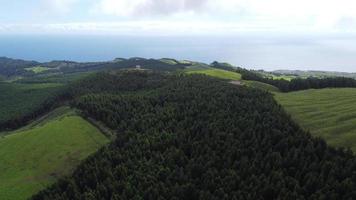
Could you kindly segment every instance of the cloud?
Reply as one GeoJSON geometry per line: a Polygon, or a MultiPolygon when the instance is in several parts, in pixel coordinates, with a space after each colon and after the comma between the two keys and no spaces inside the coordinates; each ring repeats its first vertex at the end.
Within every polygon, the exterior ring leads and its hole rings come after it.
{"type": "Polygon", "coordinates": [[[173,0],[175,1],[169,0],[101,0],[99,3],[95,4],[94,11],[99,12],[110,15],[115,15],[120,16],[131,17],[144,16],[142,17],[161,15],[172,15],[177,13],[196,12],[202,11],[204,7],[208,2],[208,0],[173,0]]]}
{"type": "Polygon", "coordinates": [[[97,13],[134,19],[141,18],[145,19],[150,18],[156,18],[164,16],[186,19],[202,19],[226,21],[234,21],[239,24],[241,21],[253,23],[258,23],[262,22],[271,24],[277,22],[275,25],[282,23],[284,24],[289,21],[291,26],[297,22],[297,25],[304,24],[307,28],[311,26],[322,29],[328,28],[333,29],[340,19],[347,17],[356,19],[356,2],[352,0],[295,0],[203,0],[113,0],[100,0],[94,6],[93,10],[97,13]]]}
{"type": "Polygon", "coordinates": [[[74,4],[80,1],[81,0],[42,0],[42,9],[45,13],[50,14],[56,13],[57,14],[65,14],[70,12],[73,8],[74,4]]]}
{"type": "MultiPolygon", "coordinates": [[[[101,32],[105,29],[109,32],[131,32],[125,28],[130,26],[135,34],[135,29],[144,32],[169,32],[186,34],[192,32],[199,32],[204,33],[208,30],[210,34],[219,34],[223,32],[227,34],[232,34],[238,31],[247,32],[251,31],[260,32],[331,32],[356,32],[356,2],[351,0],[240,0],[37,0],[42,3],[34,6],[39,8],[33,13],[41,13],[33,17],[32,23],[36,24],[41,23],[45,30],[50,29],[72,31],[84,30],[101,32]],[[134,23],[135,27],[129,25],[134,23]]],[[[13,30],[15,26],[11,25],[6,28],[13,30]]],[[[11,13],[7,13],[3,16],[11,16],[11,13]]],[[[33,4],[27,4],[26,8],[33,4]]],[[[16,27],[23,27],[22,24],[16,27]]],[[[27,21],[31,22],[31,17],[27,21]]],[[[5,18],[1,21],[6,22],[5,18]]]]}
{"type": "Polygon", "coordinates": [[[256,28],[250,24],[218,23],[220,22],[215,23],[211,22],[207,23],[203,23],[199,21],[184,22],[174,21],[176,22],[168,21],[160,21],[144,20],[142,21],[107,22],[102,22],[98,23],[94,22],[74,23],[64,23],[42,24],[0,24],[0,33],[12,33],[25,32],[45,34],[47,33],[82,34],[105,34],[138,35],[199,35],[210,34],[210,33],[226,35],[228,29],[230,34],[234,34],[248,30],[253,30],[256,28]]]}

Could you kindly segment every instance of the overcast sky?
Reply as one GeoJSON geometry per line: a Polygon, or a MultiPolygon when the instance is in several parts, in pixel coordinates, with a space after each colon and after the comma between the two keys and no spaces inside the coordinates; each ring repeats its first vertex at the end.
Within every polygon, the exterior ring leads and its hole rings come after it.
{"type": "MultiPolygon", "coordinates": [[[[247,68],[255,66],[268,69],[286,68],[293,69],[310,69],[348,71],[356,72],[356,1],[352,0],[0,0],[0,35],[66,35],[92,35],[145,36],[200,37],[204,38],[217,37],[224,38],[224,45],[212,41],[217,48],[224,48],[223,52],[212,51],[209,55],[201,49],[185,53],[189,56],[200,52],[207,58],[233,62],[233,64],[246,66],[247,68]]],[[[32,58],[24,48],[15,55],[6,50],[10,48],[15,49],[16,38],[12,44],[2,45],[3,55],[32,58]]],[[[58,54],[55,56],[48,59],[58,59],[58,54]]],[[[167,50],[162,50],[171,56],[167,50]]],[[[195,45],[193,40],[190,45],[195,45]]],[[[145,56],[153,56],[153,53],[145,56]]],[[[172,45],[171,49],[177,48],[172,45]]]]}
{"type": "Polygon", "coordinates": [[[154,34],[174,35],[185,34],[211,34],[220,35],[247,32],[258,32],[316,34],[353,34],[356,30],[356,2],[352,0],[22,0],[18,1],[10,0],[0,0],[0,33],[75,33],[154,34]]]}

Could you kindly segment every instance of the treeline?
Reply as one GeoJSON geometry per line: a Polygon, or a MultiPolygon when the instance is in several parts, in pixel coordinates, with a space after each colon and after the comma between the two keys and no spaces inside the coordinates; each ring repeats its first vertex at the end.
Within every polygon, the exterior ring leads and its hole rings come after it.
{"type": "Polygon", "coordinates": [[[250,80],[257,81],[269,84],[277,87],[280,91],[285,92],[296,91],[300,90],[313,89],[329,88],[329,87],[333,88],[350,87],[356,87],[356,80],[352,78],[340,77],[319,78],[313,77],[305,78],[296,78],[289,81],[282,79],[277,79],[269,78],[265,77],[257,72],[238,67],[236,68],[224,63],[213,62],[211,65],[213,67],[222,69],[236,72],[241,74],[243,80],[250,80]]]}
{"type": "MultiPolygon", "coordinates": [[[[32,200],[56,199],[203,199],[356,199],[356,159],[350,151],[331,148],[321,139],[315,139],[305,132],[290,119],[269,93],[245,87],[237,87],[219,80],[200,75],[186,76],[174,76],[157,78],[163,83],[150,92],[136,92],[137,84],[131,82],[143,81],[139,78],[126,82],[101,74],[99,84],[123,84],[124,93],[120,93],[121,89],[98,87],[80,96],[73,102],[73,106],[81,109],[87,115],[96,119],[117,130],[117,138],[108,146],[103,148],[80,165],[70,177],[66,177],[47,189],[34,196],[32,200]]],[[[141,75],[148,80],[155,74],[141,75]]]]}
{"type": "Polygon", "coordinates": [[[122,93],[124,92],[150,90],[160,87],[168,81],[168,76],[166,76],[162,73],[148,71],[143,73],[139,71],[134,70],[132,71],[114,71],[109,73],[101,72],[89,75],[85,78],[74,81],[67,85],[60,88],[54,88],[36,89],[29,91],[17,91],[16,88],[4,88],[0,87],[0,92],[7,92],[9,96],[5,96],[4,98],[16,98],[17,104],[13,105],[6,105],[7,107],[0,110],[0,131],[7,131],[19,128],[27,124],[42,115],[63,104],[71,101],[75,98],[84,94],[99,92],[122,93]],[[14,106],[19,107],[16,110],[12,108],[14,106]],[[6,117],[2,117],[4,112],[6,117]],[[29,93],[26,95],[21,93],[29,93]]]}
{"type": "Polygon", "coordinates": [[[4,121],[0,122],[0,131],[7,131],[16,129],[21,127],[25,125],[44,114],[50,111],[55,108],[58,102],[58,98],[53,97],[49,97],[51,98],[46,99],[41,105],[34,110],[30,112],[26,113],[22,113],[22,114],[9,120],[4,121]]]}
{"type": "Polygon", "coordinates": [[[356,87],[356,80],[351,78],[339,77],[320,78],[310,77],[304,79],[300,78],[295,78],[289,81],[282,79],[275,79],[262,77],[262,76],[257,74],[253,75],[253,71],[248,73],[242,73],[242,79],[247,80],[253,80],[269,84],[277,87],[280,91],[285,92],[295,91],[302,90],[311,89],[334,88],[356,87]]]}
{"type": "MultiPolygon", "coordinates": [[[[26,124],[47,113],[67,101],[70,100],[70,96],[69,96],[67,91],[63,88],[57,89],[59,88],[50,88],[54,91],[49,92],[46,90],[43,91],[44,94],[39,97],[34,96],[33,98],[43,98],[42,100],[22,99],[24,100],[20,103],[24,105],[15,105],[23,109],[16,115],[9,113],[10,117],[0,118],[0,131],[8,131],[16,129],[26,125],[26,124]]],[[[14,112],[11,108],[4,108],[0,111],[5,112],[14,112]]],[[[40,95],[39,92],[32,95],[40,95]]],[[[16,98],[15,96],[11,98],[16,98]]]]}

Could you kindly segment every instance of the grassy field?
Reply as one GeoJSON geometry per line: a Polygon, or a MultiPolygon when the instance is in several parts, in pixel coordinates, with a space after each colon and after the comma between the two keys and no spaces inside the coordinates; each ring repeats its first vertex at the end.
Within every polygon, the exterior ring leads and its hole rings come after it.
{"type": "Polygon", "coordinates": [[[192,68],[187,68],[184,73],[191,74],[203,74],[214,77],[229,80],[236,81],[240,81],[241,84],[244,85],[251,87],[269,91],[272,92],[278,92],[279,90],[278,88],[269,84],[264,83],[256,81],[252,81],[244,80],[241,79],[241,74],[225,70],[207,67],[196,67],[192,68]]]}
{"type": "Polygon", "coordinates": [[[51,74],[43,76],[26,77],[19,79],[15,81],[16,83],[29,84],[49,83],[56,84],[64,84],[75,81],[90,75],[91,74],[93,74],[93,72],[77,72],[79,73],[60,74],[51,74]]]}
{"type": "Polygon", "coordinates": [[[286,93],[275,93],[275,97],[280,104],[284,106],[284,107],[301,126],[307,130],[311,131],[312,135],[322,137],[330,144],[337,147],[349,147],[356,153],[356,89],[352,88],[343,88],[341,89],[322,89],[314,90],[316,89],[286,93]]]}
{"type": "Polygon", "coordinates": [[[82,160],[108,142],[108,139],[96,128],[65,106],[53,112],[41,120],[33,124],[11,133],[1,136],[0,141],[0,196],[2,200],[17,200],[26,199],[35,193],[56,181],[60,177],[64,175],[68,175],[73,169],[82,160]]]}
{"type": "Polygon", "coordinates": [[[50,68],[39,66],[35,66],[37,67],[25,68],[25,70],[34,72],[35,73],[39,73],[44,72],[49,70],[50,68]]]}
{"type": "Polygon", "coordinates": [[[193,69],[195,68],[191,69],[187,69],[185,72],[188,74],[203,74],[218,78],[230,80],[241,80],[241,74],[229,71],[219,69],[211,68],[193,69]]]}
{"type": "Polygon", "coordinates": [[[262,76],[267,78],[271,78],[275,80],[279,80],[283,79],[289,81],[295,78],[297,78],[297,76],[291,75],[277,75],[272,73],[264,72],[259,72],[262,76]]]}
{"type": "Polygon", "coordinates": [[[242,81],[243,84],[247,86],[260,89],[272,92],[278,92],[279,90],[278,88],[272,85],[256,81],[251,81],[246,80],[242,81]]]}
{"type": "Polygon", "coordinates": [[[283,80],[291,81],[293,79],[298,78],[296,76],[288,75],[280,75],[276,76],[278,75],[274,75],[272,76],[274,80],[280,80],[285,79],[283,80]]]}
{"type": "Polygon", "coordinates": [[[53,83],[37,84],[28,84],[6,83],[0,83],[0,122],[7,121],[7,120],[16,118],[25,114],[33,112],[35,110],[49,97],[56,94],[58,92],[62,85],[53,83]]]}

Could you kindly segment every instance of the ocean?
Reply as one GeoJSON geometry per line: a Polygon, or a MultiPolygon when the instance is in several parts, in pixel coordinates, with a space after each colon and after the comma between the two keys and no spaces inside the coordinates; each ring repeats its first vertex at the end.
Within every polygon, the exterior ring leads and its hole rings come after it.
{"type": "Polygon", "coordinates": [[[223,62],[228,62],[235,65],[251,69],[263,69],[267,70],[284,69],[317,70],[340,71],[356,72],[356,37],[299,36],[284,36],[246,35],[236,36],[139,36],[75,35],[0,35],[0,56],[23,59],[40,61],[42,62],[54,60],[91,61],[105,61],[120,57],[126,58],[131,57],[160,58],[166,57],[180,59],[185,59],[210,63],[215,60],[223,62]]]}

